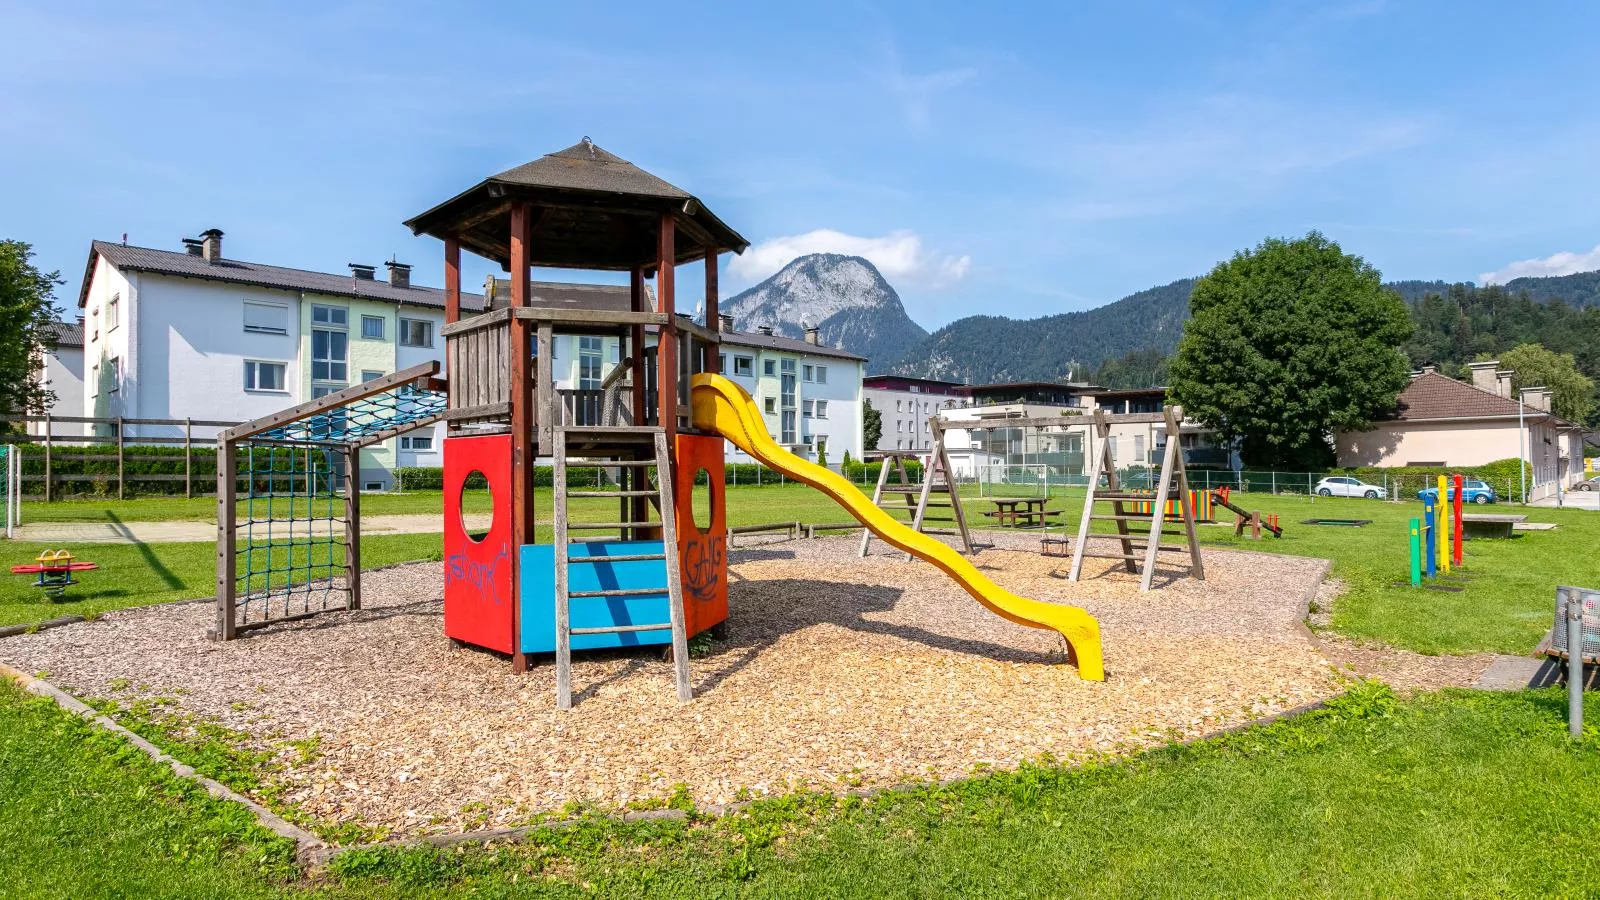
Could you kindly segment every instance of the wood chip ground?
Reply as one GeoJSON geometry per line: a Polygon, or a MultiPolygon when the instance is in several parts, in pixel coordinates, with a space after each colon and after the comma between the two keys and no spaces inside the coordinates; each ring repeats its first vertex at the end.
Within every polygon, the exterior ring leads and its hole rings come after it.
{"type": "Polygon", "coordinates": [[[373,572],[363,578],[364,610],[275,627],[223,645],[204,638],[213,616],[209,603],[174,604],[110,613],[103,620],[0,640],[0,658],[85,697],[169,697],[175,707],[250,733],[256,745],[279,752],[288,799],[325,822],[361,822],[402,836],[510,824],[576,800],[613,807],[668,797],[679,783],[702,805],[801,787],[832,789],[958,776],[1049,754],[1059,758],[1130,750],[1239,723],[1330,696],[1339,682],[1300,621],[1322,563],[1284,556],[1208,550],[1206,582],[1193,581],[1176,567],[1148,594],[1117,563],[1091,559],[1079,584],[1065,580],[1067,560],[1038,556],[1036,537],[1000,537],[1014,549],[985,550],[975,560],[991,577],[1017,594],[1083,605],[1102,621],[1108,676],[1104,683],[1082,682],[1054,633],[1020,627],[989,614],[934,568],[884,551],[858,560],[855,537],[778,542],[732,552],[730,636],[692,663],[695,702],[676,703],[669,665],[652,652],[580,654],[575,665],[576,709],[557,712],[550,664],[514,676],[503,657],[451,647],[442,633],[440,564],[417,564],[373,572]],[[317,738],[319,751],[305,759],[287,742],[317,738]]]}

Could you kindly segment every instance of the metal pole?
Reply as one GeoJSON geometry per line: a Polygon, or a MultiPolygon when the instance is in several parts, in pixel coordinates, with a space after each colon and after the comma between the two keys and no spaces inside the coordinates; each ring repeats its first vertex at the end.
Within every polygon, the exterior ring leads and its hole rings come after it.
{"type": "Polygon", "coordinates": [[[1524,407],[1520,393],[1518,397],[1519,413],[1519,470],[1521,481],[1521,490],[1520,503],[1527,504],[1527,439],[1524,416],[1524,407]]]}
{"type": "Polygon", "coordinates": [[[1421,566],[1421,525],[1419,519],[1411,518],[1409,524],[1410,576],[1411,586],[1420,588],[1422,579],[1421,566]]]}
{"type": "Polygon", "coordinates": [[[1425,538],[1426,576],[1430,579],[1435,578],[1437,574],[1437,541],[1435,536],[1438,525],[1438,518],[1435,504],[1429,502],[1424,505],[1424,517],[1426,529],[1425,538]]]}
{"type": "Polygon", "coordinates": [[[1567,622],[1568,685],[1569,701],[1569,733],[1574,739],[1581,738],[1583,727],[1583,696],[1582,613],[1584,604],[1578,591],[1572,588],[1558,588],[1564,597],[1567,622]]]}
{"type": "Polygon", "coordinates": [[[1448,541],[1449,537],[1449,506],[1447,480],[1443,474],[1436,477],[1438,512],[1435,523],[1436,527],[1434,538],[1437,544],[1436,554],[1440,568],[1444,574],[1450,574],[1451,566],[1448,541]]]}

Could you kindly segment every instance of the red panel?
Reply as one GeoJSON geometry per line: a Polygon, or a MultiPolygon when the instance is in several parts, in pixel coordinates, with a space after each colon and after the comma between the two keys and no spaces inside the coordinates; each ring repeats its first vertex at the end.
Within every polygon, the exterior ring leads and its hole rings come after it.
{"type": "Polygon", "coordinates": [[[516,600],[512,585],[513,555],[511,520],[511,435],[471,436],[444,439],[444,532],[445,628],[446,636],[478,646],[507,653],[512,652],[513,610],[516,600]],[[463,527],[461,515],[461,492],[469,474],[480,471],[489,483],[494,509],[490,531],[479,540],[474,540],[463,527]]]}
{"type": "Polygon", "coordinates": [[[692,636],[726,620],[728,615],[724,457],[724,444],[721,438],[680,434],[675,436],[676,469],[674,475],[676,519],[687,632],[692,636]],[[691,501],[696,477],[702,468],[710,474],[711,520],[704,531],[696,525],[691,501]]]}

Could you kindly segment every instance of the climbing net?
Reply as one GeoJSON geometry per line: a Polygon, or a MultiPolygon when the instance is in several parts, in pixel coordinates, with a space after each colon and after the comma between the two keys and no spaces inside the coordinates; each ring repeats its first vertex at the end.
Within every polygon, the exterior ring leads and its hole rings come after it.
{"type": "Polygon", "coordinates": [[[354,609],[360,606],[359,512],[362,450],[442,419],[448,397],[432,379],[438,363],[426,363],[230,429],[219,435],[219,557],[216,637],[224,640],[266,624],[305,617],[333,609],[354,609]]]}
{"type": "Polygon", "coordinates": [[[349,605],[349,590],[346,500],[339,494],[339,478],[345,466],[334,448],[251,442],[240,449],[244,490],[238,501],[237,527],[244,539],[236,544],[236,621],[240,626],[303,615],[349,605]]]}

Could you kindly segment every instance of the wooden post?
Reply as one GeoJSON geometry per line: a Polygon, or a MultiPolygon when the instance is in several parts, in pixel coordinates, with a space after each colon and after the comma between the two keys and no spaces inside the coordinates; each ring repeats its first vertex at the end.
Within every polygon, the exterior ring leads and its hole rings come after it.
{"type": "Polygon", "coordinates": [[[345,503],[346,575],[348,596],[347,609],[356,610],[361,608],[360,580],[361,576],[360,541],[360,448],[352,445],[346,448],[347,477],[345,503]]]}
{"type": "Polygon", "coordinates": [[[217,508],[216,583],[217,621],[213,636],[217,640],[231,640],[236,636],[235,617],[236,593],[236,488],[237,447],[230,441],[219,441],[217,445],[217,508]]]}
{"type": "Polygon", "coordinates": [[[44,463],[44,485],[43,492],[45,503],[52,502],[52,462],[53,428],[50,414],[46,413],[45,420],[44,463]]]}
{"type": "Polygon", "coordinates": [[[185,458],[185,493],[186,499],[192,498],[193,483],[192,478],[192,421],[191,417],[185,417],[185,436],[184,440],[185,458]]]}
{"type": "MultiPolygon", "coordinates": [[[[646,335],[644,325],[634,324],[629,331],[632,387],[631,393],[632,425],[642,427],[648,423],[646,384],[645,349],[646,335]]],[[[649,312],[645,290],[645,274],[643,266],[634,266],[630,271],[630,310],[635,313],[649,312]]],[[[627,498],[632,508],[628,521],[642,523],[648,520],[648,498],[641,496],[627,498]]],[[[625,468],[623,472],[628,490],[637,490],[648,480],[643,471],[636,468],[625,468]]],[[[629,539],[639,540],[639,529],[630,529],[629,539]]]]}
{"type": "MultiPolygon", "coordinates": [[[[716,248],[708,248],[705,260],[705,293],[704,302],[706,327],[714,332],[720,332],[721,326],[719,313],[718,258],[716,248]]],[[[706,347],[704,352],[707,356],[702,371],[721,375],[721,360],[720,345],[706,347]]]]}
{"type": "Polygon", "coordinates": [[[534,388],[534,405],[539,445],[552,455],[558,449],[554,428],[568,423],[561,421],[561,412],[558,408],[558,397],[554,388],[553,345],[553,325],[548,322],[542,322],[537,325],[536,342],[534,388]]]}
{"type": "MultiPolygon", "coordinates": [[[[461,257],[459,239],[455,234],[447,235],[444,241],[444,255],[445,324],[450,324],[460,320],[460,261],[461,257]]],[[[448,350],[451,339],[446,337],[445,369],[446,387],[448,396],[447,405],[451,408],[455,408],[458,398],[455,387],[455,381],[450,370],[450,354],[448,350]]],[[[458,429],[459,425],[454,422],[447,422],[446,429],[447,434],[458,429]]]]}
{"type": "Polygon", "coordinates": [[[124,435],[123,416],[118,416],[115,421],[116,433],[117,470],[118,478],[118,501],[125,499],[124,435]]]}
{"type": "Polygon", "coordinates": [[[657,289],[657,310],[666,316],[666,322],[661,326],[657,348],[657,400],[659,424],[668,437],[668,446],[670,451],[677,426],[678,410],[678,328],[676,324],[675,294],[675,220],[670,212],[661,215],[658,238],[657,289]]]}
{"type": "MultiPolygon", "coordinates": [[[[531,393],[531,321],[512,317],[510,321],[510,390],[512,439],[511,534],[511,582],[514,588],[520,584],[520,547],[531,542],[535,533],[533,486],[535,447],[533,437],[534,420],[531,393]]],[[[529,305],[531,292],[529,235],[530,215],[526,201],[513,201],[510,212],[510,231],[511,307],[520,309],[529,305]]],[[[513,599],[511,610],[513,672],[526,672],[527,661],[520,642],[520,603],[513,599]]]]}

